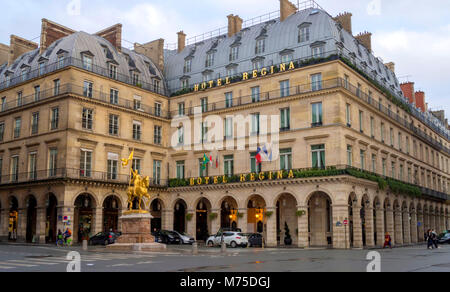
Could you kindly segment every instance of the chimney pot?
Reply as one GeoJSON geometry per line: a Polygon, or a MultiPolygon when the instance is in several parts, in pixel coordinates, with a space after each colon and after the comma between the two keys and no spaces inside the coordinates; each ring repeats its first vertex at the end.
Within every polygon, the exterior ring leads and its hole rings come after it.
{"type": "Polygon", "coordinates": [[[353,35],[352,32],[352,14],[348,12],[343,12],[345,13],[341,13],[334,18],[335,21],[339,23],[342,27],[344,29],[348,32],[353,35]]]}
{"type": "Polygon", "coordinates": [[[297,7],[292,3],[288,0],[280,0],[280,18],[281,22],[282,22],[288,18],[290,16],[296,13],[297,11],[297,7]]]}
{"type": "Polygon", "coordinates": [[[386,66],[386,67],[394,73],[395,73],[395,64],[394,62],[390,62],[384,65],[386,66]]]}
{"type": "Polygon", "coordinates": [[[182,31],[181,31],[177,33],[178,37],[178,53],[179,53],[184,50],[184,49],[186,45],[186,34],[182,31]]]}

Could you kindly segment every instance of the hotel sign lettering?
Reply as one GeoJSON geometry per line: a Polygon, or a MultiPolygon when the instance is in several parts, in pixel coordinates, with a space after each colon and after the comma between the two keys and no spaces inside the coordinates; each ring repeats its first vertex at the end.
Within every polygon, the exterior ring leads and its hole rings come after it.
{"type": "MultiPolygon", "coordinates": [[[[246,72],[242,73],[242,77],[241,81],[247,80],[274,74],[275,73],[279,73],[295,69],[297,63],[291,62],[289,63],[283,63],[277,66],[272,66],[263,68],[259,70],[254,70],[251,72],[246,72]]],[[[218,87],[230,84],[232,81],[232,77],[227,77],[223,78],[220,78],[216,80],[213,80],[194,85],[194,91],[206,90],[211,88],[218,87]]]]}
{"type": "Polygon", "coordinates": [[[232,177],[224,176],[205,177],[193,178],[189,179],[189,184],[192,186],[198,185],[221,184],[226,184],[230,182],[249,182],[271,180],[279,180],[286,179],[286,173],[287,175],[287,179],[293,179],[295,178],[293,169],[288,171],[267,172],[244,174],[235,177],[239,178],[239,181],[232,180],[232,177]]]}

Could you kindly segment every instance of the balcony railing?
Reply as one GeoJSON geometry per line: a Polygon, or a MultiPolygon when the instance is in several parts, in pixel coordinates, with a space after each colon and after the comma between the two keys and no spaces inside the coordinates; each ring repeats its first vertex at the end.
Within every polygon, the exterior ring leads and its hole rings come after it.
{"type": "Polygon", "coordinates": [[[111,104],[110,93],[108,92],[103,92],[95,90],[92,90],[87,93],[84,87],[69,83],[58,86],[58,91],[53,88],[47,90],[41,91],[40,99],[37,102],[34,98],[34,94],[22,97],[20,104],[16,98],[16,100],[4,103],[0,112],[1,113],[26,106],[57,96],[68,94],[73,94],[86,97],[87,98],[120,107],[145,113],[156,117],[169,118],[169,112],[153,107],[141,103],[139,109],[135,109],[134,100],[119,97],[111,104]]]}
{"type": "Polygon", "coordinates": [[[166,89],[162,86],[163,82],[158,83],[161,85],[157,86],[153,84],[141,81],[136,82],[131,75],[127,75],[118,73],[115,74],[115,78],[111,78],[109,69],[108,68],[93,64],[86,68],[85,63],[80,59],[69,57],[60,61],[48,64],[42,68],[33,69],[21,75],[12,77],[10,80],[0,83],[0,90],[3,90],[9,87],[15,86],[46,74],[54,72],[71,66],[88,71],[101,76],[109,78],[131,85],[136,86],[145,90],[166,96],[166,89]]]}
{"type": "MultiPolygon", "coordinates": [[[[4,175],[0,177],[0,185],[31,183],[41,181],[45,181],[57,179],[74,179],[92,181],[107,182],[111,183],[124,184],[128,185],[130,179],[130,175],[117,174],[88,170],[65,168],[59,168],[57,169],[52,169],[8,175],[4,175]]],[[[156,180],[150,177],[150,187],[167,187],[169,181],[160,179],[156,180]]]]}

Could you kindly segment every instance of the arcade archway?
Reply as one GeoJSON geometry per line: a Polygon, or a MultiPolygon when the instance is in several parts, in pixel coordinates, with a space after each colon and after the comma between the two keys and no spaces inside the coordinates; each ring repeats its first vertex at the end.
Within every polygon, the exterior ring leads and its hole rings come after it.
{"type": "Polygon", "coordinates": [[[182,234],[186,232],[186,215],[187,205],[185,201],[181,199],[180,199],[175,203],[174,210],[174,230],[182,234]]]}
{"type": "Polygon", "coordinates": [[[296,198],[292,195],[287,193],[281,195],[276,204],[277,208],[277,212],[276,216],[277,220],[276,224],[277,228],[277,241],[279,245],[284,245],[286,236],[286,227],[287,227],[292,240],[292,244],[298,246],[298,227],[297,206],[298,206],[296,198]]]}
{"type": "Polygon", "coordinates": [[[111,195],[106,198],[103,203],[103,231],[106,232],[112,231],[113,232],[117,232],[119,228],[119,214],[121,207],[120,201],[119,198],[114,195],[111,195]]]}
{"type": "Polygon", "coordinates": [[[211,204],[209,200],[205,198],[201,198],[196,207],[196,236],[197,240],[202,241],[206,241],[209,235],[210,229],[210,221],[209,216],[211,213],[211,204]]]}
{"type": "Polygon", "coordinates": [[[26,235],[26,242],[31,243],[36,240],[35,238],[36,234],[37,212],[37,201],[35,197],[31,195],[27,198],[26,203],[27,212],[26,235]]]}
{"type": "Polygon", "coordinates": [[[265,234],[266,216],[266,202],[260,195],[254,195],[249,198],[247,206],[247,231],[250,233],[256,233],[265,234]]]}
{"type": "Polygon", "coordinates": [[[308,202],[309,226],[309,232],[310,236],[309,243],[310,246],[319,246],[323,247],[332,246],[333,242],[332,239],[333,235],[332,222],[332,211],[331,198],[326,194],[322,192],[317,192],[312,195],[308,202]]]}
{"type": "Polygon", "coordinates": [[[9,199],[9,212],[8,233],[8,239],[12,241],[17,241],[18,221],[19,218],[18,209],[19,206],[17,198],[15,196],[11,196],[9,199]]]}
{"type": "Polygon", "coordinates": [[[234,198],[230,197],[225,197],[227,198],[224,198],[221,204],[220,223],[220,227],[223,228],[230,228],[234,230],[236,230],[238,226],[237,225],[237,210],[238,206],[236,201],[234,198]]]}
{"type": "Polygon", "coordinates": [[[150,206],[150,211],[153,218],[151,220],[151,232],[156,232],[161,230],[162,228],[162,210],[165,208],[163,207],[163,203],[160,199],[156,199],[154,200],[153,200],[150,206]]]}
{"type": "Polygon", "coordinates": [[[94,227],[94,215],[95,201],[93,197],[89,193],[85,193],[78,196],[75,201],[74,224],[74,237],[77,242],[81,243],[83,239],[87,240],[93,231],[94,227]]]}
{"type": "Polygon", "coordinates": [[[46,204],[46,228],[45,232],[46,240],[47,243],[52,243],[56,242],[57,230],[57,204],[58,204],[56,196],[51,193],[47,195],[46,204]]]}

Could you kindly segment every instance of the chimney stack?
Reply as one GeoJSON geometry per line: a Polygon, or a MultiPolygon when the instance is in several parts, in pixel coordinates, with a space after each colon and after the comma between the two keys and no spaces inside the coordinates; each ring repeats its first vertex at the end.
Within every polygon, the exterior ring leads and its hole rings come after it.
{"type": "Polygon", "coordinates": [[[231,37],[238,33],[242,30],[243,20],[238,15],[234,16],[233,14],[227,16],[228,20],[228,37],[231,37]]]}
{"type": "Polygon", "coordinates": [[[416,105],[416,107],[420,109],[421,111],[425,113],[426,111],[425,94],[423,91],[419,91],[415,93],[416,105]]]}
{"type": "Polygon", "coordinates": [[[338,15],[334,18],[333,19],[342,26],[342,28],[346,30],[348,32],[353,35],[352,32],[352,14],[348,12],[345,12],[338,15]]]}
{"type": "Polygon", "coordinates": [[[395,64],[394,62],[390,62],[384,65],[386,66],[386,67],[394,73],[395,73],[395,64]]]}
{"type": "Polygon", "coordinates": [[[10,65],[19,57],[25,53],[32,51],[38,48],[39,47],[37,43],[29,41],[23,38],[13,35],[11,35],[10,40],[10,45],[9,49],[10,49],[8,60],[8,65],[10,65]]]}
{"type": "Polygon", "coordinates": [[[296,13],[297,11],[297,7],[288,0],[280,0],[280,18],[281,22],[282,22],[288,18],[290,16],[296,13]]]}
{"type": "Polygon", "coordinates": [[[134,50],[138,53],[146,56],[153,61],[154,64],[162,71],[164,71],[164,39],[157,39],[159,40],[152,41],[145,44],[141,44],[135,43],[134,46],[134,50]]]}
{"type": "Polygon", "coordinates": [[[178,37],[178,53],[182,52],[184,49],[186,45],[186,34],[182,31],[181,31],[177,33],[178,37]]]}
{"type": "Polygon", "coordinates": [[[56,23],[48,20],[44,18],[42,21],[41,29],[40,44],[40,55],[53,43],[59,39],[70,35],[76,32],[76,31],[56,23]]]}
{"type": "Polygon", "coordinates": [[[355,38],[371,53],[372,53],[371,40],[372,33],[368,32],[358,34],[355,38]]]}
{"type": "Polygon", "coordinates": [[[415,95],[414,82],[409,82],[401,84],[400,85],[401,89],[405,97],[408,99],[409,103],[414,104],[416,104],[415,95]]]}
{"type": "Polygon", "coordinates": [[[4,65],[3,64],[8,62],[9,56],[9,50],[10,52],[9,46],[4,44],[0,44],[0,65],[4,65]]]}
{"type": "Polygon", "coordinates": [[[117,24],[96,33],[96,35],[108,40],[120,53],[122,49],[121,41],[122,39],[122,24],[117,24]]]}

